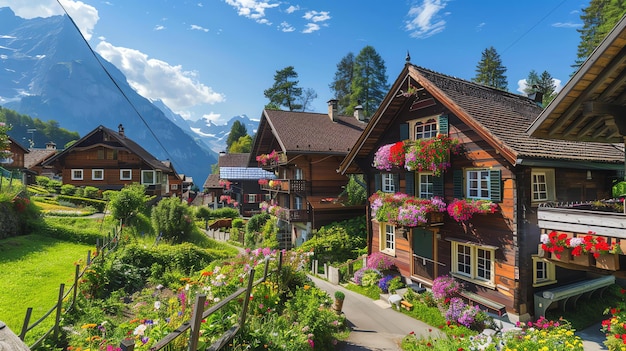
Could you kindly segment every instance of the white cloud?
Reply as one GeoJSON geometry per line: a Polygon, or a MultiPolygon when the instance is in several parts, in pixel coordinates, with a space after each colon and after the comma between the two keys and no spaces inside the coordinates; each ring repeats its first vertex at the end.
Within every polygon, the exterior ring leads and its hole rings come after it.
{"type": "Polygon", "coordinates": [[[286,22],[282,22],[279,26],[280,30],[284,32],[291,32],[295,31],[295,28],[288,23],[286,22]]]}
{"type": "Polygon", "coordinates": [[[209,32],[209,29],[202,27],[201,26],[192,24],[191,26],[190,24],[190,29],[193,30],[197,30],[207,32],[209,32]]]}
{"type": "Polygon", "coordinates": [[[294,6],[293,5],[289,6],[286,10],[286,13],[290,14],[300,9],[300,7],[298,6],[294,6]]]}
{"type": "Polygon", "coordinates": [[[220,117],[221,119],[221,114],[215,113],[213,111],[208,114],[204,114],[202,117],[203,119],[214,122],[214,123],[219,122],[220,117]]]}
{"type": "Polygon", "coordinates": [[[329,12],[327,11],[319,11],[321,12],[315,11],[307,11],[303,17],[304,18],[311,21],[316,22],[322,22],[330,19],[329,12]]]}
{"type": "MultiPolygon", "coordinates": [[[[517,91],[522,94],[527,94],[523,91],[528,87],[526,79],[522,79],[517,81],[518,85],[517,91]]],[[[563,87],[561,83],[563,82],[559,79],[553,78],[553,82],[556,88],[555,87],[555,92],[560,92],[563,87]]]]}
{"type": "Polygon", "coordinates": [[[481,31],[482,29],[486,24],[487,23],[483,22],[476,26],[477,31],[481,31]]]}
{"type": "MultiPolygon", "coordinates": [[[[0,7],[10,7],[17,16],[27,19],[38,17],[48,17],[56,15],[61,15],[65,14],[62,7],[58,4],[56,0],[0,0],[0,7]]],[[[98,12],[95,7],[84,3],[80,1],[66,0],[60,0],[61,4],[74,21],[79,28],[84,37],[90,41],[95,26],[99,19],[98,12]]]]}
{"type": "Polygon", "coordinates": [[[184,71],[180,65],[173,66],[161,60],[150,58],[145,54],[137,50],[121,47],[116,47],[105,41],[101,41],[95,49],[100,55],[113,64],[124,73],[130,85],[140,94],[149,99],[155,100],[160,99],[175,112],[185,116],[184,110],[191,107],[202,104],[213,104],[226,101],[224,95],[203,84],[197,80],[197,73],[192,71],[184,71]]]}
{"type": "Polygon", "coordinates": [[[156,31],[164,30],[166,27],[162,25],[156,25],[153,30],[156,31]]]}
{"type": "Polygon", "coordinates": [[[259,23],[264,24],[272,24],[265,18],[265,10],[273,8],[280,6],[278,3],[273,4],[268,1],[246,0],[225,0],[226,3],[237,9],[239,15],[252,19],[259,23]]]}
{"type": "Polygon", "coordinates": [[[563,22],[557,22],[552,24],[552,27],[563,28],[574,28],[581,27],[582,25],[582,23],[563,22]]]}
{"type": "Polygon", "coordinates": [[[447,6],[447,0],[424,0],[421,6],[414,6],[409,9],[408,15],[411,19],[406,22],[405,29],[410,32],[410,36],[414,38],[427,38],[444,30],[446,22],[437,14],[447,6]]]}
{"type": "Polygon", "coordinates": [[[317,24],[313,23],[309,23],[305,25],[305,29],[301,32],[307,34],[312,33],[320,29],[320,26],[317,24]]]}

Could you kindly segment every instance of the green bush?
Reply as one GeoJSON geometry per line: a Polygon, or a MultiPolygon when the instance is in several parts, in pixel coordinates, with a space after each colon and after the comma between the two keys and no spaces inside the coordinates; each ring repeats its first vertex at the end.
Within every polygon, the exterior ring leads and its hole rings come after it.
{"type": "Polygon", "coordinates": [[[63,183],[59,180],[50,179],[46,187],[48,191],[55,193],[60,193],[61,188],[63,184],[61,184],[63,183]]]}
{"type": "Polygon", "coordinates": [[[151,216],[151,221],[155,232],[165,240],[172,243],[181,243],[188,240],[195,225],[192,219],[192,213],[187,203],[182,201],[177,197],[163,199],[152,209],[151,216]]]}
{"type": "Polygon", "coordinates": [[[270,218],[270,215],[267,213],[261,213],[252,216],[246,224],[244,242],[247,247],[256,247],[256,239],[257,233],[259,233],[265,224],[270,218]]]}
{"type": "Polygon", "coordinates": [[[95,199],[102,197],[99,194],[100,190],[98,188],[90,186],[86,186],[84,189],[84,194],[83,196],[88,198],[95,199]]]}
{"type": "Polygon", "coordinates": [[[45,176],[36,176],[35,179],[36,184],[44,188],[47,188],[51,180],[51,179],[45,176]]]}
{"type": "MultiPolygon", "coordinates": [[[[72,203],[78,206],[84,207],[91,206],[95,208],[99,212],[103,212],[107,204],[107,201],[97,199],[93,199],[75,196],[59,195],[57,197],[58,201],[64,200],[72,203]]],[[[78,192],[79,187],[76,192],[78,192]]]]}
{"type": "Polygon", "coordinates": [[[61,192],[59,192],[63,195],[67,195],[71,196],[75,195],[76,191],[76,187],[74,185],[70,184],[65,184],[61,186],[61,192]]]}
{"type": "Polygon", "coordinates": [[[229,218],[235,219],[240,217],[238,210],[228,207],[223,207],[212,211],[212,219],[229,218]]]}
{"type": "Polygon", "coordinates": [[[231,224],[232,228],[243,228],[245,224],[243,219],[241,218],[234,218],[231,224]]]}
{"type": "Polygon", "coordinates": [[[110,207],[113,217],[117,219],[121,219],[123,223],[127,223],[128,219],[138,214],[144,209],[147,199],[145,193],[145,188],[142,184],[134,183],[133,184],[127,185],[118,192],[108,193],[110,198],[110,207]]]}

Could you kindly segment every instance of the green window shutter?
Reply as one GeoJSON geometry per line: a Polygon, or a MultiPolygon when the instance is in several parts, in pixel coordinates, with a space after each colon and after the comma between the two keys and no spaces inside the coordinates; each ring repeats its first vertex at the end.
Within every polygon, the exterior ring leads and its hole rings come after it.
{"type": "Polygon", "coordinates": [[[405,140],[409,139],[409,127],[408,123],[402,123],[404,124],[400,124],[400,140],[405,140]]]}
{"type": "Polygon", "coordinates": [[[454,170],[453,173],[453,180],[454,192],[453,196],[456,198],[461,199],[463,198],[463,171],[461,170],[454,170]]]}
{"type": "Polygon", "coordinates": [[[448,115],[441,115],[440,114],[438,124],[439,122],[439,134],[447,135],[449,132],[449,128],[448,115]]]}
{"type": "Polygon", "coordinates": [[[378,173],[374,175],[375,183],[375,191],[378,191],[382,189],[382,177],[380,173],[378,173]]]}
{"type": "Polygon", "coordinates": [[[393,183],[395,191],[398,192],[400,191],[399,182],[399,175],[398,173],[394,173],[393,176],[393,183]]]}
{"type": "Polygon", "coordinates": [[[490,193],[491,201],[496,202],[500,202],[502,201],[501,180],[501,170],[491,170],[489,175],[490,177],[490,193]]]}
{"type": "Polygon", "coordinates": [[[444,182],[443,175],[439,176],[433,176],[432,180],[433,182],[433,195],[439,197],[444,197],[444,182]]]}
{"type": "Polygon", "coordinates": [[[407,172],[406,174],[405,172],[406,182],[406,186],[405,193],[409,195],[414,196],[415,194],[415,174],[411,172],[407,172]]]}

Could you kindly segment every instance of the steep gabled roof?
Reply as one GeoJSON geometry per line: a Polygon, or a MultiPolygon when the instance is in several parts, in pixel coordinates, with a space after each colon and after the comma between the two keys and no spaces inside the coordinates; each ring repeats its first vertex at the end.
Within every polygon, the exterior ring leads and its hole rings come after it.
{"type": "Polygon", "coordinates": [[[43,162],[42,165],[50,165],[57,160],[62,158],[66,155],[75,150],[87,149],[99,145],[111,148],[115,148],[126,149],[142,158],[143,161],[153,169],[164,171],[170,171],[171,169],[152,155],[138,144],[125,136],[118,133],[101,125],[100,125],[75,143],[61,152],[43,162]],[[101,133],[109,138],[107,142],[102,141],[101,143],[86,145],[85,142],[98,133],[101,133]]]}
{"type": "Polygon", "coordinates": [[[218,162],[218,167],[247,167],[249,158],[250,158],[250,153],[223,153],[219,155],[218,162]]]}
{"type": "Polygon", "coordinates": [[[626,15],[617,24],[581,66],[555,98],[531,125],[528,131],[531,135],[540,138],[590,141],[609,143],[623,143],[626,136],[626,120],[625,116],[626,94],[626,15]]]}
{"type": "Polygon", "coordinates": [[[272,150],[281,151],[287,154],[313,154],[346,155],[353,146],[366,124],[350,116],[335,116],[335,121],[330,120],[329,114],[272,110],[264,110],[259,125],[251,154],[256,155],[269,152],[272,150]]]}
{"type": "Polygon", "coordinates": [[[365,157],[372,152],[380,135],[385,132],[406,104],[406,98],[397,96],[402,88],[410,84],[424,90],[423,94],[440,102],[448,112],[453,114],[470,127],[512,164],[520,163],[527,159],[542,159],[576,161],[610,162],[615,163],[623,162],[623,152],[613,145],[597,143],[585,143],[537,139],[527,135],[526,130],[542,109],[532,100],[528,98],[439,73],[413,65],[407,64],[401,73],[360,137],[340,166],[339,171],[346,174],[355,170],[353,162],[356,157],[365,157]]]}
{"type": "Polygon", "coordinates": [[[215,174],[210,174],[205,181],[203,185],[203,189],[208,189],[223,188],[223,185],[220,184],[220,178],[219,174],[213,173],[215,174]]]}

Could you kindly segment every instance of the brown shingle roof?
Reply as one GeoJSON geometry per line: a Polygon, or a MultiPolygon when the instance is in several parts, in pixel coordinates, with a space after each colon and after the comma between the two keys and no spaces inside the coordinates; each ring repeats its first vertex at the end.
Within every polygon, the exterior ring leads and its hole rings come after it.
{"type": "Polygon", "coordinates": [[[334,123],[327,114],[271,110],[264,110],[264,116],[284,152],[323,153],[345,155],[351,149],[365,127],[365,123],[358,121],[355,117],[347,116],[336,116],[334,123]]]}
{"type": "Polygon", "coordinates": [[[30,152],[24,155],[24,167],[29,169],[44,161],[50,157],[55,155],[58,150],[54,149],[31,149],[30,152]]]}
{"type": "Polygon", "coordinates": [[[223,188],[223,186],[219,184],[219,180],[220,180],[219,174],[210,174],[205,181],[203,187],[204,189],[219,188],[223,188]]]}
{"type": "Polygon", "coordinates": [[[220,154],[218,161],[218,167],[247,167],[249,158],[250,158],[250,153],[227,153],[225,154],[220,154]]]}
{"type": "Polygon", "coordinates": [[[414,65],[415,70],[423,77],[430,81],[480,125],[497,140],[501,141],[501,147],[510,149],[518,158],[539,158],[619,163],[624,161],[623,152],[614,144],[538,139],[530,136],[526,131],[533,121],[541,113],[542,108],[529,98],[495,89],[441,74],[414,65]]]}

